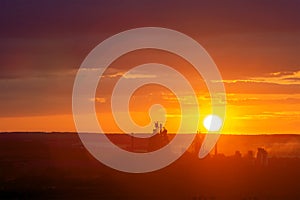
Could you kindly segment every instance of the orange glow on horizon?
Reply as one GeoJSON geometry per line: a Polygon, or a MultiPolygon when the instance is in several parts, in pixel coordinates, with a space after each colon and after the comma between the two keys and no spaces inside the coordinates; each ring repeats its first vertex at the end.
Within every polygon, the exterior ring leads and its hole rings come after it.
{"type": "MultiPolygon", "coordinates": [[[[227,111],[222,134],[296,134],[300,132],[300,105],[299,84],[300,70],[292,71],[276,71],[255,76],[255,71],[251,72],[248,77],[234,78],[238,73],[243,73],[244,69],[239,66],[242,62],[242,58],[220,57],[212,51],[215,60],[218,66],[223,66],[227,67],[231,65],[239,71],[219,69],[224,79],[224,82],[227,93],[227,111]]],[[[202,122],[205,117],[210,114],[210,98],[205,84],[200,75],[196,74],[191,65],[186,60],[168,52],[148,49],[147,50],[135,51],[122,56],[112,63],[109,70],[106,71],[98,86],[95,101],[98,119],[106,132],[122,132],[117,126],[112,117],[110,110],[110,95],[117,80],[127,71],[133,67],[145,63],[161,63],[172,67],[187,77],[189,81],[193,84],[199,103],[200,114],[199,131],[205,132],[202,122]]],[[[70,85],[68,97],[54,96],[50,99],[47,92],[44,94],[50,101],[44,103],[44,113],[39,114],[24,113],[8,115],[3,115],[0,120],[0,131],[44,131],[75,132],[75,127],[72,114],[71,101],[71,91],[75,75],[75,70],[65,72],[68,76],[72,75],[72,78],[67,80],[67,84],[70,85]],[[53,108],[48,105],[52,98],[56,101],[58,110],[56,115],[50,112],[53,108]]],[[[170,132],[176,132],[181,117],[177,100],[174,95],[168,90],[162,88],[158,89],[154,86],[148,90],[146,86],[135,92],[135,97],[132,97],[130,109],[132,118],[137,124],[142,125],[148,124],[150,120],[148,111],[151,105],[155,103],[161,103],[166,109],[166,114],[167,122],[165,125],[170,132]],[[149,97],[149,91],[159,91],[150,98],[149,97]]],[[[66,92],[55,85],[53,86],[63,96],[66,92]]],[[[36,79],[25,79],[22,81],[32,81],[32,84],[37,85],[36,79]]],[[[8,83],[16,84],[17,80],[7,80],[8,83]]],[[[186,94],[186,102],[190,97],[186,94]]],[[[19,105],[18,102],[12,105],[19,105]]]]}

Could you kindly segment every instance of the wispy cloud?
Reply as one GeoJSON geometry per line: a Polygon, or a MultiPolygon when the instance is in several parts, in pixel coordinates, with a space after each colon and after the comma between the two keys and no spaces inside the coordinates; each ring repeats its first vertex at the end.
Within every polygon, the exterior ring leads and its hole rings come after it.
{"type": "Polygon", "coordinates": [[[227,83],[269,83],[283,85],[300,85],[300,70],[293,72],[278,72],[270,73],[267,75],[266,76],[250,77],[248,79],[244,79],[226,80],[222,80],[222,82],[227,83]]]}
{"type": "Polygon", "coordinates": [[[103,78],[117,78],[122,77],[126,79],[143,79],[152,78],[156,78],[158,77],[154,74],[140,73],[129,72],[131,73],[126,73],[122,71],[109,70],[109,73],[106,74],[101,76],[103,78]]]}
{"type": "Polygon", "coordinates": [[[92,98],[89,100],[97,103],[105,103],[106,102],[106,98],[100,97],[94,97],[96,98],[92,98]]]}
{"type": "Polygon", "coordinates": [[[245,105],[257,105],[276,104],[283,104],[283,103],[291,105],[294,104],[300,104],[300,94],[243,94],[245,93],[239,94],[234,94],[230,93],[232,94],[227,94],[227,102],[232,105],[236,105],[240,106],[245,105]]]}
{"type": "Polygon", "coordinates": [[[244,119],[255,120],[272,119],[294,119],[299,118],[300,114],[300,112],[298,111],[283,111],[279,112],[262,112],[254,114],[249,114],[237,116],[234,116],[231,118],[236,119],[244,119]]]}
{"type": "Polygon", "coordinates": [[[152,78],[156,78],[157,76],[153,74],[141,74],[127,73],[129,74],[124,74],[123,77],[127,79],[139,79],[152,78]]]}
{"type": "Polygon", "coordinates": [[[123,76],[124,73],[122,72],[118,72],[113,74],[104,75],[101,77],[114,78],[118,77],[123,76]]]}
{"type": "Polygon", "coordinates": [[[122,76],[123,78],[130,79],[141,79],[152,78],[156,78],[156,75],[144,74],[132,74],[134,73],[125,74],[122,72],[117,72],[117,73],[105,75],[102,75],[103,78],[115,78],[120,77],[122,76]]]}

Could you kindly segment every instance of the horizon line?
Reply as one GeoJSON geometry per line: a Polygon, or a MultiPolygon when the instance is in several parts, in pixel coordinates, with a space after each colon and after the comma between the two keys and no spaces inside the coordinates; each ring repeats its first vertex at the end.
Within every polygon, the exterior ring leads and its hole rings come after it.
{"type": "MultiPolygon", "coordinates": [[[[78,132],[68,131],[0,131],[0,134],[31,134],[29,133],[38,134],[78,134],[78,132]]],[[[220,133],[220,135],[235,136],[273,136],[271,135],[281,136],[279,135],[286,136],[291,135],[296,136],[300,136],[300,133],[237,133],[239,134],[233,133],[220,133]]],[[[104,133],[106,134],[113,134],[118,135],[125,134],[129,135],[134,134],[150,134],[148,133],[131,133],[114,132],[104,133]]],[[[184,134],[197,134],[201,135],[212,134],[214,133],[201,132],[203,133],[168,133],[169,135],[184,134]]],[[[94,134],[98,134],[96,133],[91,133],[94,134]]],[[[87,131],[86,133],[88,133],[87,131]]]]}

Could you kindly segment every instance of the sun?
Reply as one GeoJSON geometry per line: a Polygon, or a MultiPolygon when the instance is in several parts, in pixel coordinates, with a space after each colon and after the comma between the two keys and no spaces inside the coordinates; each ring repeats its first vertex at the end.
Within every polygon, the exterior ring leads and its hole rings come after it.
{"type": "Polygon", "coordinates": [[[205,128],[209,131],[219,131],[222,126],[222,120],[219,116],[211,114],[207,116],[206,116],[204,120],[203,119],[203,124],[205,128]]]}

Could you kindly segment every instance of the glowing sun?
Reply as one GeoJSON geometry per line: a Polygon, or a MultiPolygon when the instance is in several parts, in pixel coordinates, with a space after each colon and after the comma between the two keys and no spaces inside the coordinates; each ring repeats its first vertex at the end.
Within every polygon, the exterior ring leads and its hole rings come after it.
{"type": "Polygon", "coordinates": [[[211,115],[213,114],[206,116],[203,122],[204,127],[209,131],[216,131],[220,130],[220,129],[222,125],[222,120],[219,116],[215,115],[211,115]]]}

